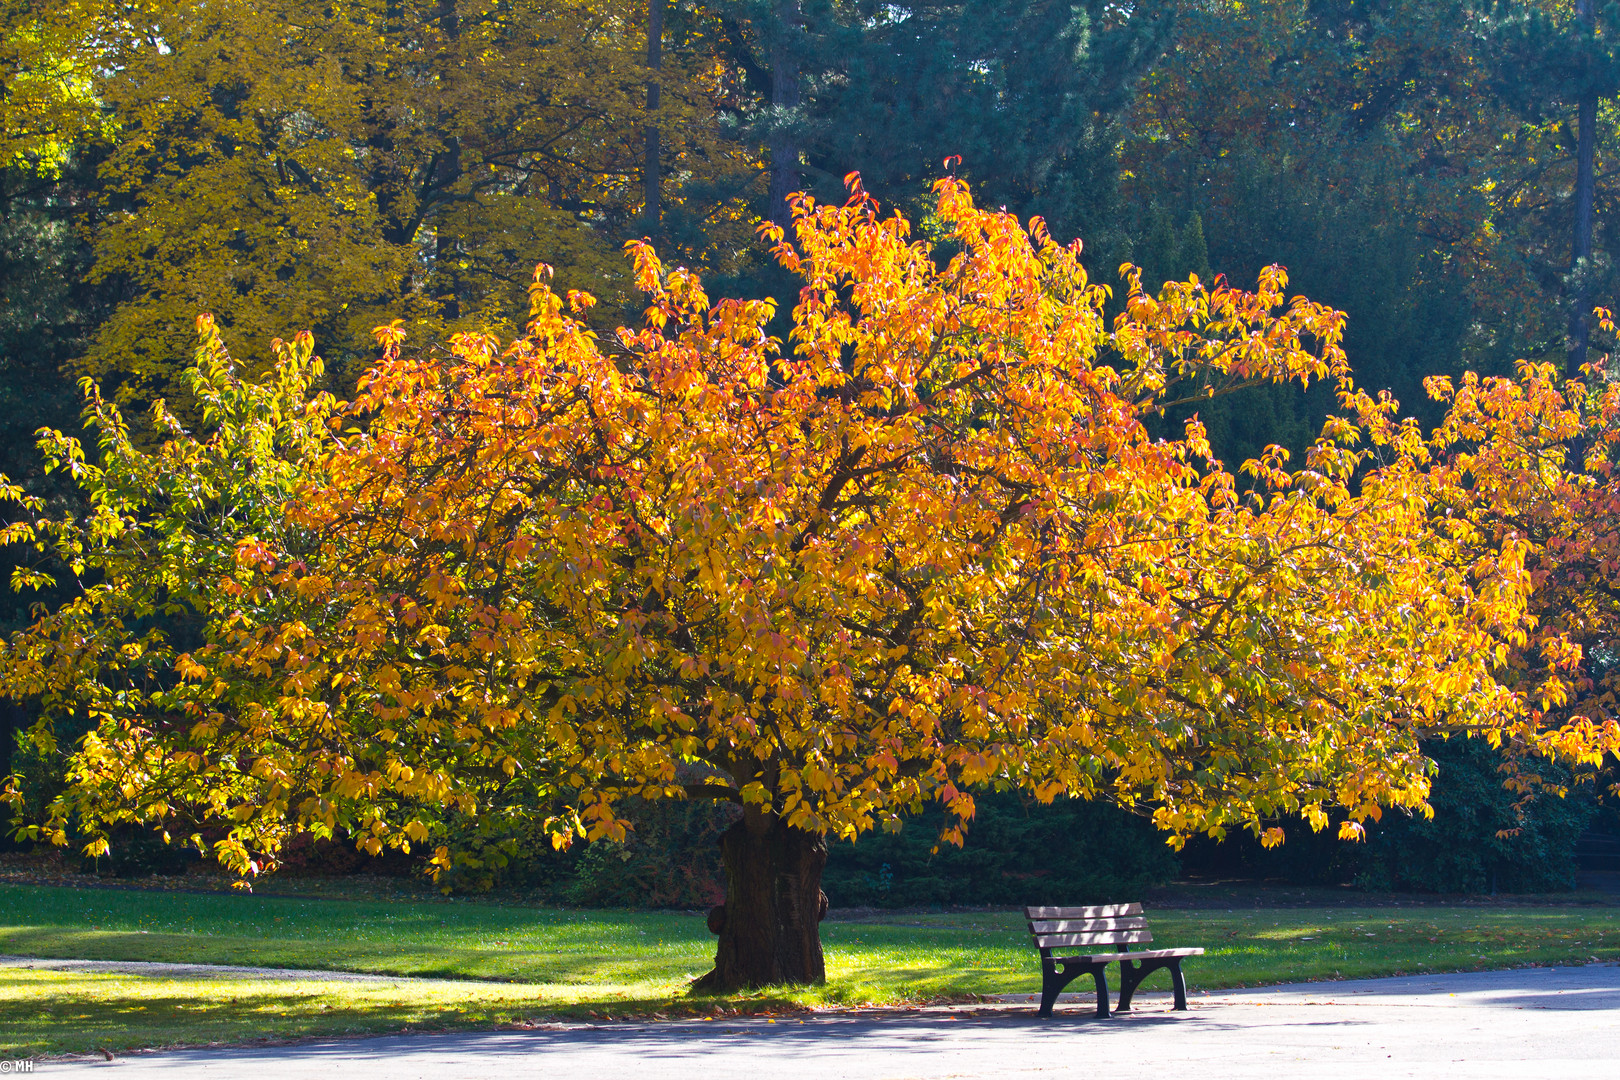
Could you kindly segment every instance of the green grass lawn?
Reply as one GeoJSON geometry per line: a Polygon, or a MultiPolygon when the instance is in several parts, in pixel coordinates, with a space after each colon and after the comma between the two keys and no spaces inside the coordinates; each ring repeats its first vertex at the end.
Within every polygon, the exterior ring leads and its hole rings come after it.
{"type": "MultiPolygon", "coordinates": [[[[348,983],[228,978],[172,978],[0,969],[0,1058],[98,1049],[430,1028],[481,1027],[550,1017],[687,1013],[740,1008],[756,1011],[831,1004],[896,1003],[1039,991],[1038,967],[1020,918],[1013,913],[904,915],[823,924],[829,984],[815,989],[719,999],[686,997],[686,980],[707,970],[714,943],[699,916],[672,913],[556,910],[479,901],[363,902],[244,895],[0,886],[0,953],[45,957],[239,964],[428,977],[456,981],[348,983]]],[[[1620,909],[1609,907],[1513,907],[1455,906],[1165,911],[1150,913],[1158,944],[1205,946],[1210,952],[1187,965],[1194,990],[1293,981],[1620,959],[1620,909]]],[[[1161,972],[1146,987],[1168,985],[1161,972]]]]}

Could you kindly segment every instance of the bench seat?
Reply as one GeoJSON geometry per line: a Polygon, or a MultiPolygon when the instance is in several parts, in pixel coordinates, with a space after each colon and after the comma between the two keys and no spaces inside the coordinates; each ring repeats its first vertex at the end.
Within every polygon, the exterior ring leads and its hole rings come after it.
{"type": "Polygon", "coordinates": [[[1059,962],[1093,962],[1132,961],[1143,959],[1155,959],[1201,955],[1205,952],[1205,948],[1197,947],[1184,948],[1055,956],[1051,958],[1059,962]]]}
{"type": "Polygon", "coordinates": [[[1128,1012],[1135,989],[1149,973],[1162,969],[1170,970],[1176,1010],[1186,1010],[1186,986],[1180,963],[1186,957],[1204,954],[1203,947],[1157,949],[1137,947],[1153,942],[1139,903],[1082,907],[1026,907],[1029,929],[1042,956],[1043,989],[1039,1016],[1051,1016],[1059,992],[1074,979],[1085,973],[1093,976],[1098,993],[1097,1016],[1105,1018],[1110,1015],[1106,971],[1108,963],[1120,963],[1121,990],[1116,1011],[1128,1012]],[[1089,951],[1099,946],[1114,948],[1111,952],[1089,951]]]}

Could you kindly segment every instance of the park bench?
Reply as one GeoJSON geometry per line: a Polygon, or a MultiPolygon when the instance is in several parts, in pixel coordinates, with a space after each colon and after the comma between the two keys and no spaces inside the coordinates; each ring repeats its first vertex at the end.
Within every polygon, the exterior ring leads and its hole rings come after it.
{"type": "Polygon", "coordinates": [[[1175,1010],[1186,1010],[1186,983],[1180,966],[1183,957],[1203,954],[1204,948],[1132,949],[1152,941],[1140,903],[1125,904],[1082,907],[1031,906],[1025,909],[1031,932],[1042,959],[1043,987],[1039,1016],[1050,1016],[1060,991],[1074,979],[1089,972],[1095,980],[1098,998],[1097,1015],[1103,1019],[1110,1015],[1106,971],[1108,963],[1119,962],[1121,989],[1116,1012],[1128,1012],[1135,989],[1150,972],[1167,968],[1172,974],[1175,1010]],[[1090,951],[1099,947],[1113,947],[1116,951],[1090,951]]]}

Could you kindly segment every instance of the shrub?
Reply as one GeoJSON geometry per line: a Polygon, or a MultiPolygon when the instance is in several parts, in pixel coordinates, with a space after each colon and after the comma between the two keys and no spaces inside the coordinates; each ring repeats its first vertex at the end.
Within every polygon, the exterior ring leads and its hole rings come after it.
{"type": "Polygon", "coordinates": [[[545,830],[532,820],[495,829],[487,818],[476,826],[468,824],[451,835],[455,856],[451,869],[439,877],[440,887],[461,892],[480,892],[495,888],[524,890],[545,901],[593,907],[706,908],[724,900],[724,874],[718,843],[720,835],[741,813],[732,805],[707,801],[629,799],[622,808],[632,826],[624,842],[577,843],[564,852],[555,851],[545,830]]]}
{"type": "MultiPolygon", "coordinates": [[[[1565,799],[1546,793],[1528,804],[1521,816],[1514,808],[1516,797],[1502,786],[1498,755],[1479,739],[1454,739],[1428,745],[1427,752],[1441,766],[1430,801],[1436,813],[1433,819],[1391,812],[1370,835],[1365,850],[1360,853],[1355,881],[1362,888],[1441,892],[1548,892],[1574,889],[1576,881],[1575,844],[1598,808],[1592,784],[1574,785],[1565,799]]],[[[1564,767],[1541,761],[1536,767],[1550,783],[1571,784],[1572,776],[1564,767]]]]}
{"type": "Polygon", "coordinates": [[[945,819],[943,811],[930,811],[909,820],[899,834],[868,834],[856,843],[833,844],[823,882],[831,903],[836,906],[1001,905],[1098,903],[1140,899],[1142,891],[1176,877],[1179,863],[1163,837],[1149,822],[1106,803],[1063,800],[1044,806],[1016,792],[976,796],[977,812],[962,848],[943,845],[932,851],[945,819]]]}
{"type": "MultiPolygon", "coordinates": [[[[1423,751],[1439,765],[1429,800],[1435,812],[1433,819],[1390,809],[1377,824],[1368,823],[1366,843],[1342,843],[1336,836],[1337,817],[1321,834],[1293,827],[1284,846],[1266,851],[1248,834],[1234,836],[1219,844],[1200,837],[1188,843],[1182,865],[1194,874],[1269,879],[1304,885],[1354,885],[1363,889],[1455,893],[1564,891],[1575,887],[1575,843],[1598,809],[1594,784],[1573,784],[1566,798],[1544,793],[1517,811],[1515,795],[1504,788],[1500,755],[1480,739],[1457,738],[1425,742],[1423,751]]],[[[1574,777],[1561,765],[1539,760],[1535,768],[1550,783],[1571,785],[1574,777]]]]}

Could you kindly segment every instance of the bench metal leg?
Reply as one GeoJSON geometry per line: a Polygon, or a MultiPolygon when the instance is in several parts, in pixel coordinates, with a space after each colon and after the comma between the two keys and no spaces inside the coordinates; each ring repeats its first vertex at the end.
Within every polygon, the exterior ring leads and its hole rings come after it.
{"type": "Polygon", "coordinates": [[[1134,992],[1150,973],[1161,969],[1169,969],[1174,993],[1174,1010],[1187,1011],[1187,999],[1186,984],[1179,958],[1158,960],[1148,960],[1136,962],[1121,961],[1121,989],[1116,1012],[1129,1012],[1134,992]]]}
{"type": "Polygon", "coordinates": [[[1059,993],[1077,975],[1078,971],[1071,973],[1068,965],[1064,965],[1061,974],[1055,963],[1049,959],[1043,959],[1042,966],[1043,980],[1041,1005],[1037,1015],[1050,1018],[1059,993]]]}
{"type": "Polygon", "coordinates": [[[1037,1014],[1042,1017],[1052,1017],[1054,1007],[1059,995],[1068,984],[1081,975],[1089,972],[1094,978],[1098,996],[1097,1015],[1102,1018],[1110,1016],[1108,991],[1106,979],[1106,964],[1059,964],[1049,959],[1043,959],[1042,967],[1043,979],[1041,1006],[1037,1014]]]}
{"type": "Polygon", "coordinates": [[[1144,962],[1120,961],[1120,974],[1121,988],[1115,1012],[1129,1012],[1134,991],[1146,975],[1148,971],[1144,962]]]}
{"type": "Polygon", "coordinates": [[[1186,984],[1179,958],[1172,963],[1170,967],[1174,993],[1174,1009],[1178,1011],[1184,1011],[1188,1010],[1186,984]]]}

